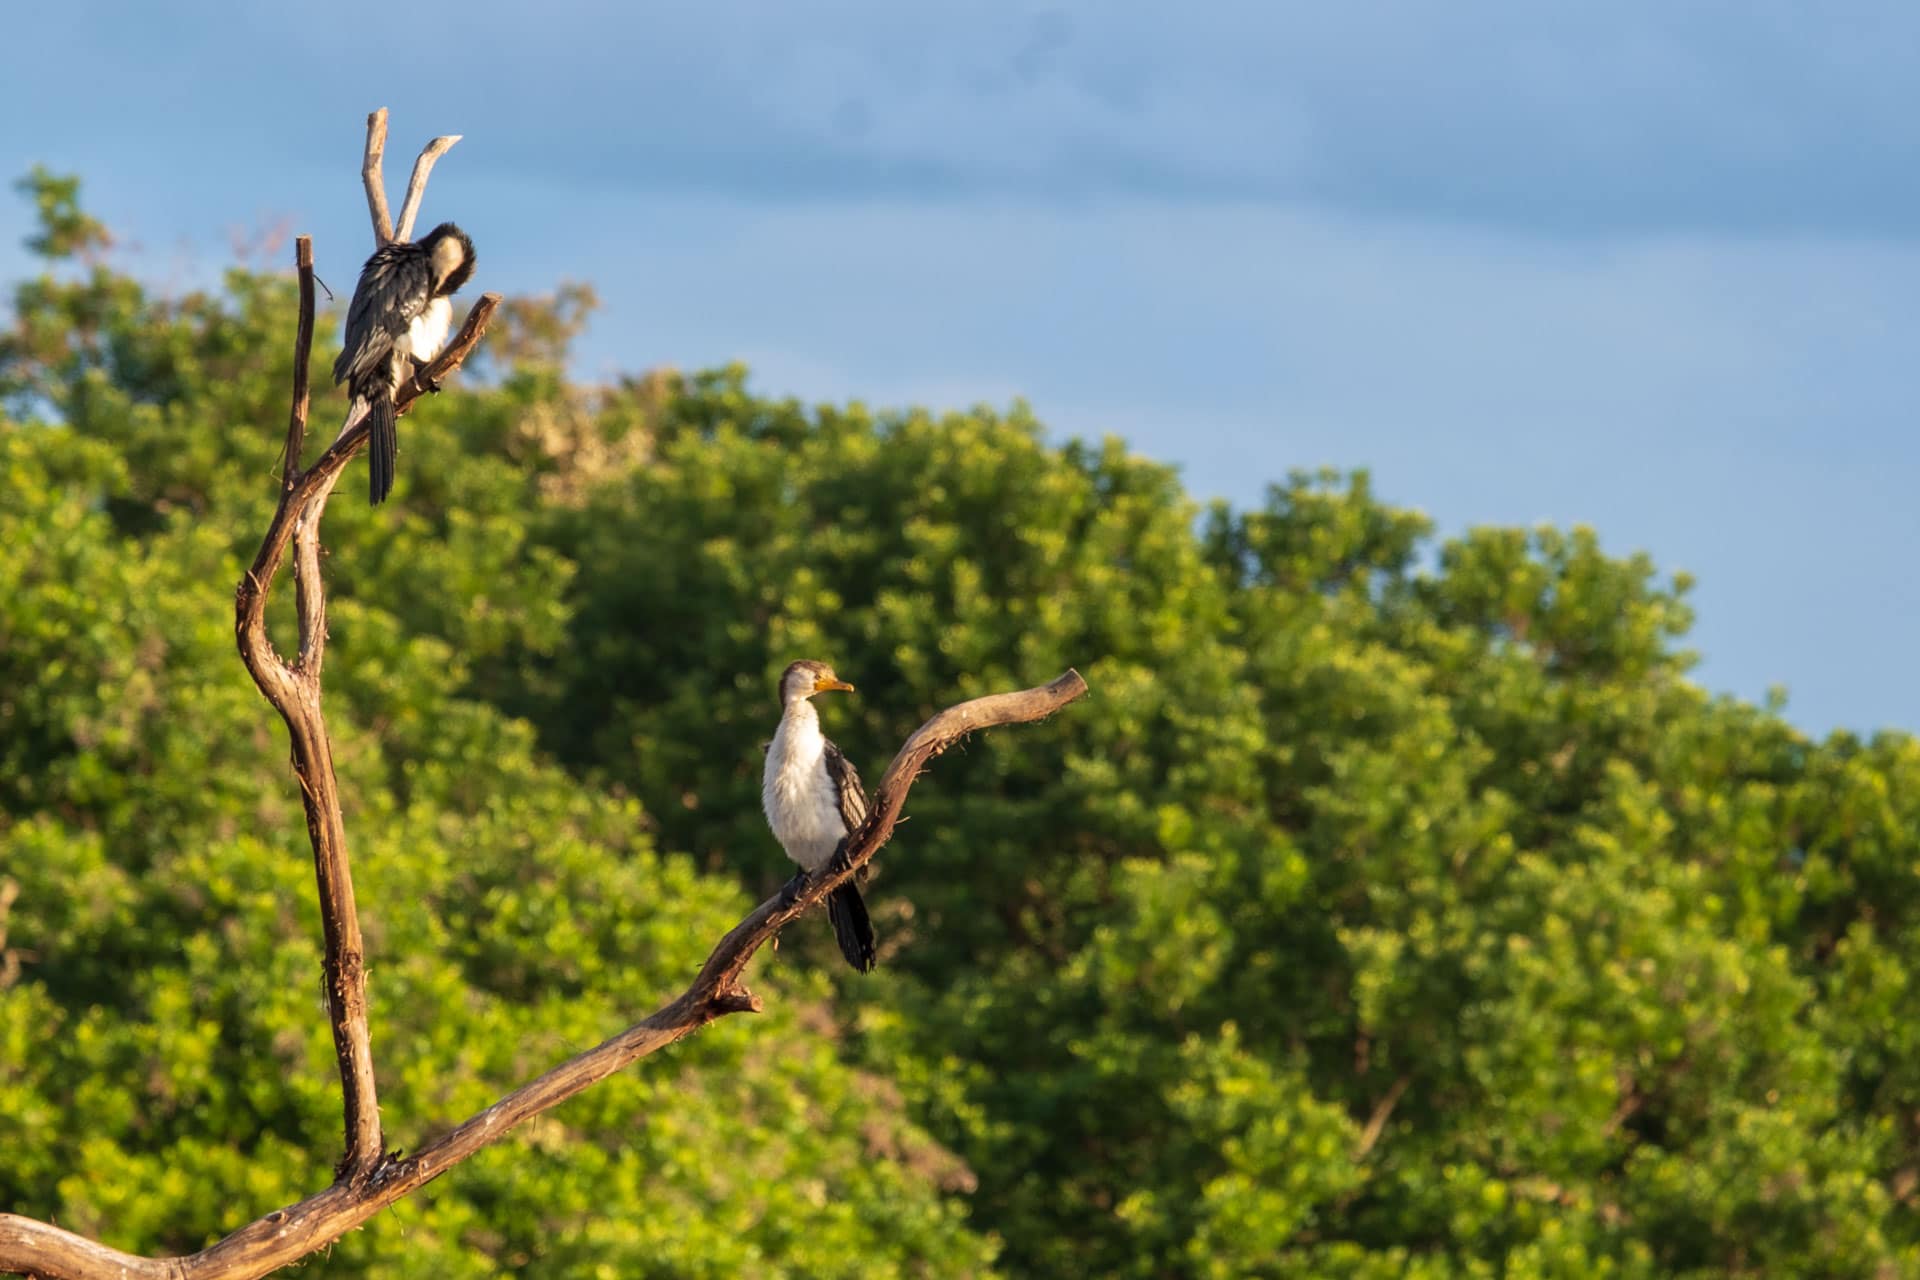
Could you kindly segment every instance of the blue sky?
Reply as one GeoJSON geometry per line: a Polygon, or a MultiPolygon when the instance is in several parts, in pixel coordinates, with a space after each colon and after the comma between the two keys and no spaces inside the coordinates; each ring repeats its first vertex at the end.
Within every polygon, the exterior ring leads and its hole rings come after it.
{"type": "MultiPolygon", "coordinates": [[[[443,32],[390,5],[63,4],[10,12],[7,74],[0,82],[0,174],[42,163],[86,177],[89,205],[137,244],[136,268],[160,283],[202,281],[227,257],[231,234],[284,221],[315,236],[321,275],[349,288],[368,244],[357,166],[366,111],[393,109],[388,168],[396,198],[418,144],[442,131],[467,135],[437,170],[424,218],[457,217],[480,244],[482,286],[517,292],[590,279],[606,302],[581,350],[583,372],[748,360],[765,392],[954,406],[1023,396],[1061,434],[1121,433],[1143,452],[1181,464],[1193,491],[1248,503],[1293,466],[1371,467],[1379,492],[1456,530],[1477,523],[1592,523],[1608,546],[1695,573],[1701,682],[1752,699],[1785,684],[1790,717],[1808,729],[1920,727],[1920,588],[1910,564],[1919,534],[1920,7],[1902,3],[1323,4],[464,4],[443,32]]],[[[0,200],[0,280],[24,272],[25,204],[0,200]]]]}

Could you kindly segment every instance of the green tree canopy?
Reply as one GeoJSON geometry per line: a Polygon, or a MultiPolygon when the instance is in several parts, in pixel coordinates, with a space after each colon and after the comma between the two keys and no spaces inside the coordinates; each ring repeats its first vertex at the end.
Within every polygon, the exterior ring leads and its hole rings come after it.
{"type": "MultiPolygon", "coordinates": [[[[935,414],[768,399],[736,368],[583,387],[565,376],[564,345],[592,300],[578,291],[521,303],[524,342],[405,421],[403,483],[388,507],[336,500],[327,532],[334,621],[328,689],[372,960],[373,1027],[390,1133],[430,1132],[676,989],[731,918],[787,875],[757,810],[760,749],[776,722],[772,679],[793,657],[829,658],[860,694],[826,708],[827,728],[873,779],[903,734],[941,704],[1081,667],[1094,695],[1041,731],[980,738],[924,782],[869,894],[884,949],[878,975],[842,973],[821,923],[807,921],[755,978],[770,1006],[619,1076],[340,1243],[323,1273],[740,1274],[1485,1277],[1919,1275],[1920,746],[1904,735],[1810,741],[1771,710],[1706,695],[1688,679],[1686,582],[1579,529],[1477,529],[1445,539],[1355,475],[1293,474],[1252,511],[1196,505],[1172,471],[1111,442],[1058,441],[1023,407],[935,414]]],[[[20,888],[5,927],[19,969],[0,1002],[1,1202],[135,1246],[190,1248],[242,1216],[309,1191],[337,1140],[302,831],[278,730],[230,650],[231,587],[269,509],[294,310],[287,279],[234,271],[217,294],[156,298],[104,260],[21,284],[0,370],[17,419],[0,430],[0,871],[20,888]]]]}

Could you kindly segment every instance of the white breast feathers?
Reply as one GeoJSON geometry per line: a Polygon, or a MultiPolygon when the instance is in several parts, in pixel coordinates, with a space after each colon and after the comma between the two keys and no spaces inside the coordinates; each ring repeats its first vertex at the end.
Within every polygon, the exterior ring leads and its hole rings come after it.
{"type": "Polygon", "coordinates": [[[801,703],[798,714],[784,716],[767,753],[763,776],[763,806],[771,828],[790,858],[812,872],[831,858],[845,833],[836,789],[824,766],[825,739],[810,705],[801,703]]]}
{"type": "Polygon", "coordinates": [[[397,350],[423,363],[429,362],[437,356],[447,341],[451,327],[452,307],[451,300],[442,296],[430,300],[425,309],[410,322],[408,330],[395,345],[397,350]]]}

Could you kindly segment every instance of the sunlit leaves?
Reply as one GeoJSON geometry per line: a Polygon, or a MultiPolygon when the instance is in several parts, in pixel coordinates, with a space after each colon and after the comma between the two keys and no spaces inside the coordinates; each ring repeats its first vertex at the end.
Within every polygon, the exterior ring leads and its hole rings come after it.
{"type": "MultiPolygon", "coordinates": [[[[329,706],[362,899],[389,1137],[429,1134],[677,990],[748,897],[787,876],[757,808],[774,675],[793,657],[828,658],[860,691],[822,704],[828,730],[873,779],[905,732],[943,703],[1082,669],[1093,694],[1046,725],[981,737],[937,762],[868,887],[884,961],[874,978],[846,975],[817,920],[796,923],[755,980],[770,1005],[601,1085],[335,1246],[323,1274],[889,1275],[1490,1277],[1920,1274],[1920,747],[1904,735],[1811,742],[1768,710],[1710,697],[1687,682],[1685,582],[1585,531],[1478,529],[1444,541],[1357,476],[1294,474],[1253,511],[1199,510],[1169,470],[1110,442],[1056,441],[1023,406],[942,414],[812,406],[755,395],[740,368],[575,387],[560,368],[584,296],[528,301],[497,380],[467,378],[404,421],[397,498],[373,511],[350,475],[329,512],[329,706]]],[[[0,878],[13,888],[0,969],[0,1200],[133,1244],[184,1248],[316,1185],[338,1125],[303,832],[280,732],[231,653],[231,591],[265,514],[284,417],[292,295],[285,278],[233,274],[217,293],[162,300],[99,266],[22,285],[0,352],[0,392],[47,426],[0,423],[0,878]]],[[[321,389],[312,449],[341,406],[321,389]]]]}

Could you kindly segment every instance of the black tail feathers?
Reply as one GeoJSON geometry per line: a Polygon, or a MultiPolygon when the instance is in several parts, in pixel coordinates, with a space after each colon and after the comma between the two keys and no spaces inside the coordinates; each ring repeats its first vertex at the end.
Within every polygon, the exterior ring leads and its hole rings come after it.
{"type": "Polygon", "coordinates": [[[376,506],[385,500],[393,489],[397,456],[397,437],[395,404],[391,395],[377,393],[372,397],[369,434],[370,502],[376,506]]]}
{"type": "Polygon", "coordinates": [[[862,897],[854,884],[849,883],[833,891],[828,898],[828,913],[840,948],[848,963],[861,972],[872,972],[876,963],[875,937],[862,897]]]}

